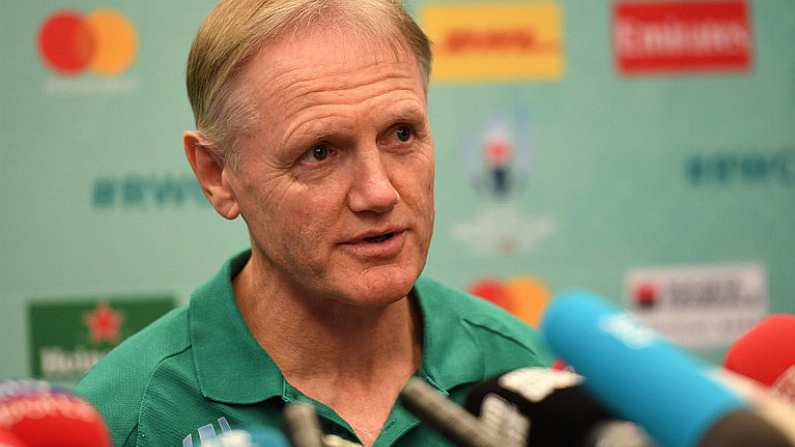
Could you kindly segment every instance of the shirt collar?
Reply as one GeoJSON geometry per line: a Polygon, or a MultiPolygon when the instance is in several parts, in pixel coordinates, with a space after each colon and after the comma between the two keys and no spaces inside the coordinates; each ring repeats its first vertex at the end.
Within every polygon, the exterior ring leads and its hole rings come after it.
{"type": "Polygon", "coordinates": [[[271,397],[279,396],[283,393],[284,380],[280,371],[268,354],[264,351],[251,333],[237,307],[232,286],[232,278],[241,271],[250,256],[250,250],[246,250],[226,262],[219,273],[207,283],[195,291],[191,299],[189,310],[189,320],[192,349],[198,379],[202,394],[207,398],[227,403],[248,404],[259,402],[271,397]]]}
{"type": "MultiPolygon", "coordinates": [[[[250,256],[249,249],[228,260],[215,277],[194,292],[189,305],[189,326],[194,362],[201,392],[204,397],[225,403],[250,404],[283,395],[286,383],[280,370],[268,354],[264,351],[251,333],[237,307],[232,286],[232,278],[241,271],[250,256]]],[[[445,287],[426,278],[419,278],[414,288],[423,327],[423,359],[419,374],[439,390],[446,392],[458,385],[483,380],[485,370],[483,357],[475,340],[454,310],[446,306],[446,300],[439,299],[439,293],[445,293],[445,287]]]]}
{"type": "Polygon", "coordinates": [[[470,330],[456,310],[450,307],[450,302],[442,296],[459,293],[426,277],[420,277],[414,286],[414,294],[419,305],[423,328],[423,362],[420,372],[427,379],[429,383],[441,391],[446,392],[459,385],[484,380],[486,372],[482,350],[470,330]]]}

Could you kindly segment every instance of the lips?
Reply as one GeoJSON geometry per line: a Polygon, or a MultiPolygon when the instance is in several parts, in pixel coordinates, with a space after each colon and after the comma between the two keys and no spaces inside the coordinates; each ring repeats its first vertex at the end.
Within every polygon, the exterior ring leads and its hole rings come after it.
{"type": "Polygon", "coordinates": [[[388,228],[381,230],[373,230],[362,233],[344,242],[344,244],[360,244],[364,243],[371,244],[378,244],[389,240],[394,237],[399,235],[405,231],[405,229],[399,228],[388,228]]]}
{"type": "Polygon", "coordinates": [[[395,235],[395,232],[389,232],[384,234],[376,236],[367,237],[363,238],[365,242],[372,243],[378,243],[383,242],[391,238],[395,235]]]}
{"type": "Polygon", "coordinates": [[[406,238],[407,229],[401,228],[389,228],[384,230],[370,231],[361,234],[341,244],[341,246],[354,255],[363,258],[391,258],[398,255],[402,251],[406,238]]]}

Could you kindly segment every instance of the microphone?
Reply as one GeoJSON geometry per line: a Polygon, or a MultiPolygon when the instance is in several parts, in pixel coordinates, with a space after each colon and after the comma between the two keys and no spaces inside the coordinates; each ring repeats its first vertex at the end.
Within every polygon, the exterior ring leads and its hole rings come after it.
{"type": "Polygon", "coordinates": [[[758,323],[746,333],[733,343],[727,352],[724,365],[726,369],[751,379],[769,388],[772,393],[788,400],[795,406],[795,315],[778,314],[770,316],[758,323]]]}
{"type": "Polygon", "coordinates": [[[361,445],[348,441],[336,435],[328,434],[324,436],[315,409],[311,404],[298,402],[287,405],[284,411],[285,420],[288,436],[293,447],[361,447],[361,445]]]}
{"type": "Polygon", "coordinates": [[[548,305],[541,331],[553,349],[586,378],[585,387],[615,414],[637,423],[656,440],[667,447],[746,446],[793,446],[782,433],[748,408],[747,401],[707,376],[705,366],[678,349],[632,317],[589,292],[573,290],[560,294],[548,305]]]}
{"type": "Polygon", "coordinates": [[[788,401],[772,393],[757,382],[753,380],[721,368],[715,368],[709,373],[712,378],[746,399],[754,410],[768,422],[787,436],[791,443],[795,446],[795,407],[788,401]]]}
{"type": "Polygon", "coordinates": [[[465,408],[480,419],[494,431],[509,439],[512,446],[554,447],[559,445],[590,447],[600,446],[641,447],[652,446],[650,439],[631,423],[617,420],[584,390],[582,376],[568,371],[539,368],[523,368],[499,375],[475,385],[467,397],[465,408]]]}
{"type": "Polygon", "coordinates": [[[20,441],[18,437],[15,436],[11,433],[5,430],[0,429],[0,447],[25,447],[25,445],[20,441]]]}
{"type": "Polygon", "coordinates": [[[311,404],[298,402],[287,405],[284,411],[285,423],[287,430],[288,436],[293,447],[323,447],[323,433],[316,412],[311,404]]]}
{"type": "Polygon", "coordinates": [[[242,430],[238,429],[226,432],[219,436],[202,443],[200,447],[288,447],[288,443],[284,436],[278,431],[273,429],[262,427],[250,428],[252,429],[242,430]]]}
{"type": "Polygon", "coordinates": [[[463,447],[501,447],[505,445],[500,437],[474,416],[447,398],[420,379],[412,376],[400,393],[400,398],[405,407],[419,419],[439,432],[454,444],[463,447]]]}
{"type": "Polygon", "coordinates": [[[50,447],[54,445],[74,447],[111,447],[110,435],[102,417],[94,407],[84,400],[71,393],[42,381],[22,380],[0,382],[0,429],[8,432],[26,447],[50,447]]]}

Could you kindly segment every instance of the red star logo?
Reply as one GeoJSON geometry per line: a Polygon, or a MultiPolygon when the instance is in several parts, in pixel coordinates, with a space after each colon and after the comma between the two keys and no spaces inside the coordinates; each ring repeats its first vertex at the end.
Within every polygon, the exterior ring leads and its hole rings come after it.
{"type": "Polygon", "coordinates": [[[90,331],[92,342],[97,343],[104,341],[114,343],[118,343],[119,339],[119,330],[124,320],[124,318],[121,313],[113,310],[104,301],[97,304],[96,309],[91,312],[84,314],[84,322],[90,331]]]}

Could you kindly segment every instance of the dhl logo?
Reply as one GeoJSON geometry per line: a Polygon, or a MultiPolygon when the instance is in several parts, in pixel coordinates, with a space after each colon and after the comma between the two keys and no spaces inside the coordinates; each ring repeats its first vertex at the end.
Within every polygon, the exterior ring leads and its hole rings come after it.
{"type": "Polygon", "coordinates": [[[558,79],[562,77],[564,69],[562,35],[562,9],[555,3],[527,3],[498,5],[490,4],[442,5],[425,5],[420,12],[423,28],[434,43],[434,60],[432,79],[437,82],[477,81],[544,80],[558,79]]]}

